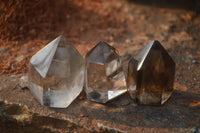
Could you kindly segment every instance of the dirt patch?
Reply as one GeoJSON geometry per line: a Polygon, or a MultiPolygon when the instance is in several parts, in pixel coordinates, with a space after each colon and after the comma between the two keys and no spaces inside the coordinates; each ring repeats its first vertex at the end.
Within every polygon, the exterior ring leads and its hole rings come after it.
{"type": "Polygon", "coordinates": [[[88,50],[82,48],[86,46],[79,46],[81,45],[90,45],[95,43],[88,43],[89,41],[110,40],[119,37],[123,33],[123,29],[117,19],[117,18],[111,15],[112,10],[114,10],[118,7],[113,6],[110,11],[103,9],[102,11],[102,5],[100,1],[92,2],[88,1],[46,1],[39,1],[33,0],[29,1],[22,0],[18,1],[1,1],[1,10],[2,14],[0,21],[1,26],[0,41],[0,57],[2,61],[0,64],[0,74],[18,73],[22,73],[27,72],[28,63],[31,56],[53,39],[61,34],[65,35],[69,41],[70,41],[80,49],[81,48],[82,53],[88,50]],[[89,5],[83,5],[87,2],[89,5]]]}

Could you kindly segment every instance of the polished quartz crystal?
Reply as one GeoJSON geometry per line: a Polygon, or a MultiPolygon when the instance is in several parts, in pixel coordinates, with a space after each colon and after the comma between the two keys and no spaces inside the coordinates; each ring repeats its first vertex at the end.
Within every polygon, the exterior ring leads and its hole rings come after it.
{"type": "Polygon", "coordinates": [[[106,43],[104,42],[99,42],[94,48],[87,53],[86,58],[87,63],[86,82],[86,91],[88,99],[95,102],[104,103],[117,97],[121,95],[127,91],[126,82],[125,76],[121,66],[121,60],[118,54],[115,49],[106,43]]]}
{"type": "Polygon", "coordinates": [[[31,58],[30,62],[28,79],[29,83],[29,87],[31,91],[36,97],[42,105],[51,107],[64,108],[70,105],[75,98],[79,95],[83,88],[84,81],[85,63],[83,58],[80,54],[63,36],[59,36],[39,51],[31,58]]]}
{"type": "Polygon", "coordinates": [[[130,60],[128,68],[128,76],[127,80],[128,88],[130,94],[133,99],[135,99],[138,104],[155,105],[163,104],[171,95],[173,91],[173,86],[175,71],[175,64],[173,60],[159,42],[154,40],[155,41],[152,41],[141,50],[135,57],[130,60]]]}

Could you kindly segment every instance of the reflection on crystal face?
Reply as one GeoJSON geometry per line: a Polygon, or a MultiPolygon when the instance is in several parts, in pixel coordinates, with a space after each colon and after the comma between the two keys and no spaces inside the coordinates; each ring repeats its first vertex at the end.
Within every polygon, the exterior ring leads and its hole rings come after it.
{"type": "Polygon", "coordinates": [[[152,41],[142,49],[134,58],[130,60],[129,64],[128,73],[128,78],[127,80],[128,84],[129,92],[132,98],[136,100],[137,103],[142,104],[163,104],[171,95],[173,91],[173,84],[175,72],[175,63],[166,51],[161,45],[158,41],[152,41]]]}
{"type": "Polygon", "coordinates": [[[29,85],[31,92],[35,95],[38,100],[43,105],[51,107],[56,107],[61,108],[69,106],[72,102],[80,93],[82,91],[84,79],[85,65],[83,57],[80,54],[63,36],[59,36],[38,52],[32,57],[30,61],[29,72],[29,85]]]}
{"type": "Polygon", "coordinates": [[[115,98],[121,95],[127,91],[126,84],[125,76],[123,71],[122,71],[120,58],[117,53],[115,49],[104,42],[99,42],[93,49],[87,53],[86,58],[87,62],[86,83],[86,91],[88,99],[92,100],[93,101],[101,103],[105,103],[110,100],[115,98]]]}

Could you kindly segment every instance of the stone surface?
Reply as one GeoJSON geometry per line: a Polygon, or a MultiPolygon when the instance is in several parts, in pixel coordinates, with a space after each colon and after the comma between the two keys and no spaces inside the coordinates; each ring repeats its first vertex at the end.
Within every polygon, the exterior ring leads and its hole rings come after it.
{"type": "Polygon", "coordinates": [[[43,116],[39,114],[37,114],[29,110],[27,107],[20,104],[15,103],[11,103],[5,102],[0,100],[0,132],[3,133],[13,133],[11,132],[20,133],[42,133],[40,132],[47,133],[59,133],[82,132],[87,133],[90,131],[89,130],[83,127],[77,125],[67,120],[63,120],[50,117],[43,116]]]}
{"type": "Polygon", "coordinates": [[[0,76],[0,84],[3,84],[4,86],[0,92],[0,100],[8,101],[6,102],[12,106],[7,106],[6,111],[3,110],[5,106],[0,103],[0,112],[2,112],[3,116],[0,116],[0,132],[5,133],[18,132],[23,133],[31,132],[35,133],[36,132],[40,133],[42,131],[50,132],[51,131],[56,133],[59,132],[94,132],[106,132],[104,133],[112,132],[110,133],[117,132],[129,133],[136,132],[148,132],[152,133],[159,132],[166,133],[171,132],[175,132],[182,133],[189,132],[194,129],[200,131],[200,96],[198,93],[194,93],[187,91],[181,90],[181,85],[175,83],[175,90],[168,102],[167,102],[162,106],[145,106],[141,105],[139,106],[133,103],[129,96],[123,95],[105,104],[101,104],[89,101],[86,97],[80,98],[82,99],[77,98],[68,108],[51,108],[43,106],[39,103],[37,101],[31,93],[30,90],[18,88],[12,90],[12,87],[18,84],[21,76],[9,77],[4,76],[0,76]],[[130,101],[130,103],[125,105],[119,105],[118,103],[126,99],[130,101]],[[30,111],[35,113],[27,116],[34,116],[32,117],[23,117],[30,111]],[[27,113],[26,108],[21,109],[17,106],[25,106],[29,109],[27,113]],[[8,121],[8,117],[13,117],[14,119],[8,121]],[[16,119],[14,118],[26,118],[24,119],[16,119]],[[3,112],[7,112],[6,114],[3,112]]]}
{"type": "Polygon", "coordinates": [[[152,41],[148,44],[141,50],[139,52],[135,57],[130,60],[128,70],[128,79],[127,79],[129,91],[131,95],[132,98],[135,99],[138,104],[163,104],[171,95],[173,91],[173,86],[175,71],[175,64],[173,60],[159,42],[154,40],[155,41],[152,41]]]}
{"type": "Polygon", "coordinates": [[[96,102],[105,103],[108,101],[113,99],[120,95],[121,95],[127,91],[125,76],[121,66],[121,60],[118,54],[115,49],[106,43],[104,42],[99,42],[96,46],[87,53],[86,58],[87,63],[86,84],[86,91],[88,99],[89,99],[96,102]]]}
{"type": "Polygon", "coordinates": [[[29,86],[31,91],[36,97],[41,104],[47,106],[52,107],[56,107],[60,108],[69,106],[74,99],[79,95],[83,88],[84,78],[85,65],[83,57],[80,54],[63,36],[59,36],[42,49],[35,54],[30,60],[29,73],[29,86]]]}

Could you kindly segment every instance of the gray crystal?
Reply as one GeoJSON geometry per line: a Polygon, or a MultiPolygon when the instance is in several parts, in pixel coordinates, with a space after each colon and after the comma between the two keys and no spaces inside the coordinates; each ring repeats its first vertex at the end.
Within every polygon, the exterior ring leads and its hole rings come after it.
{"type": "Polygon", "coordinates": [[[115,49],[106,43],[104,42],[99,42],[94,48],[87,53],[86,58],[87,63],[86,82],[86,91],[88,99],[89,99],[96,102],[102,103],[106,103],[106,102],[115,98],[121,95],[127,91],[125,76],[121,66],[121,60],[115,49]]]}
{"type": "Polygon", "coordinates": [[[130,94],[133,99],[135,99],[138,104],[163,104],[171,95],[173,91],[173,86],[175,71],[175,64],[173,60],[159,42],[154,40],[155,41],[152,41],[141,50],[134,58],[130,60],[128,68],[128,79],[127,77],[128,89],[130,94]]]}
{"type": "Polygon", "coordinates": [[[42,105],[53,107],[61,108],[68,107],[77,96],[79,95],[83,88],[84,79],[85,65],[83,57],[80,54],[63,36],[60,36],[48,44],[42,49],[35,54],[30,60],[28,80],[29,80],[29,87],[31,91],[36,97],[42,105]]]}

